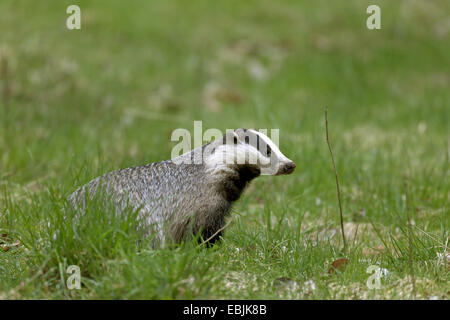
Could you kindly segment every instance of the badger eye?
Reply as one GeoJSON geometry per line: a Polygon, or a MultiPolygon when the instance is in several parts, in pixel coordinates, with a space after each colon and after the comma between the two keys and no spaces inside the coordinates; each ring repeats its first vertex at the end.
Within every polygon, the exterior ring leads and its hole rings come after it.
{"type": "Polygon", "coordinates": [[[267,146],[267,156],[270,157],[272,152],[271,148],[269,147],[271,146],[267,146]]]}

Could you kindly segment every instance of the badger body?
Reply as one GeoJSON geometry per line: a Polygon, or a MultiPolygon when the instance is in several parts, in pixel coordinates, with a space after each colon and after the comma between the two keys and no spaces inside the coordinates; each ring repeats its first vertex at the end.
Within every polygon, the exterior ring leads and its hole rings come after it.
{"type": "Polygon", "coordinates": [[[162,246],[168,242],[180,243],[191,235],[201,233],[203,239],[213,242],[217,240],[225,223],[225,219],[230,212],[233,202],[237,201],[247,185],[255,178],[262,174],[273,175],[287,174],[293,171],[295,164],[284,156],[267,136],[254,130],[240,129],[226,133],[223,137],[171,160],[152,163],[146,165],[113,171],[95,179],[78,189],[70,196],[69,201],[78,211],[82,211],[85,205],[86,193],[91,197],[95,197],[100,188],[112,198],[119,213],[129,206],[138,210],[138,227],[145,237],[152,236],[154,247],[162,246]],[[199,156],[203,161],[196,161],[199,156]]]}

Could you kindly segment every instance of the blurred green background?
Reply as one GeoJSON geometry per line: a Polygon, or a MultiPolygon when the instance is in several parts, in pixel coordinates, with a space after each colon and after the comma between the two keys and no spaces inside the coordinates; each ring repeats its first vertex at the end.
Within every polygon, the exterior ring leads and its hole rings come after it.
{"type": "Polygon", "coordinates": [[[86,147],[94,144],[107,151],[104,156],[123,163],[162,159],[170,155],[169,133],[176,127],[191,128],[194,119],[203,120],[205,128],[234,128],[238,127],[279,128],[282,148],[290,147],[301,157],[305,157],[302,137],[315,138],[318,145],[323,139],[323,111],[325,106],[330,107],[330,120],[334,136],[361,129],[358,138],[377,137],[389,139],[391,143],[406,133],[416,135],[419,123],[425,124],[424,141],[420,146],[424,151],[440,149],[437,157],[445,155],[449,113],[449,4],[445,1],[380,1],[383,29],[373,31],[366,29],[367,7],[372,1],[342,1],[332,5],[325,1],[218,1],[212,4],[208,1],[83,1],[15,1],[3,0],[1,4],[0,39],[9,64],[10,103],[7,117],[12,136],[2,142],[2,172],[13,172],[13,180],[23,182],[63,168],[69,156],[82,151],[76,158],[97,150],[86,147]],[[75,2],[82,9],[82,30],[66,29],[66,7],[75,2]],[[35,162],[30,157],[23,147],[30,149],[35,162]]]}
{"type": "MultiPolygon", "coordinates": [[[[186,1],[61,1],[1,0],[0,5],[1,94],[0,184],[16,206],[22,207],[30,195],[41,196],[50,185],[58,198],[64,198],[79,185],[107,171],[170,158],[171,149],[177,142],[170,142],[170,133],[177,128],[193,129],[193,120],[203,120],[203,128],[280,128],[280,150],[297,163],[296,173],[290,176],[257,179],[237,207],[238,211],[252,213],[255,220],[264,223],[266,213],[257,213],[261,202],[273,205],[275,217],[282,207],[293,217],[303,216],[305,225],[315,226],[327,219],[338,225],[334,177],[325,138],[324,107],[329,107],[330,135],[341,180],[346,221],[350,221],[356,212],[361,212],[391,231],[399,223],[397,214],[401,209],[404,180],[409,181],[417,223],[443,241],[448,240],[450,79],[450,6],[447,0],[423,1],[186,1]],[[72,3],[81,7],[81,30],[68,30],[66,9],[72,3]],[[368,30],[366,9],[372,3],[381,7],[381,30],[368,30]]],[[[229,233],[240,234],[242,225],[254,220],[246,216],[229,233]]],[[[0,222],[8,220],[18,233],[24,225],[11,218],[0,217],[0,222]]]]}

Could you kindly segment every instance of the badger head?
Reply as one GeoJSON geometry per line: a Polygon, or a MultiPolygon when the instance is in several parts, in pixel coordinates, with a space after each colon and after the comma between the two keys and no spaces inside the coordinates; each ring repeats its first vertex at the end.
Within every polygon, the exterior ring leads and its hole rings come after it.
{"type": "Polygon", "coordinates": [[[204,152],[206,166],[214,171],[219,170],[224,170],[236,168],[245,168],[250,170],[256,175],[280,175],[289,174],[293,172],[296,166],[294,162],[283,155],[277,146],[269,137],[262,133],[251,129],[235,129],[237,130],[227,132],[222,139],[217,140],[205,147],[204,152]]]}

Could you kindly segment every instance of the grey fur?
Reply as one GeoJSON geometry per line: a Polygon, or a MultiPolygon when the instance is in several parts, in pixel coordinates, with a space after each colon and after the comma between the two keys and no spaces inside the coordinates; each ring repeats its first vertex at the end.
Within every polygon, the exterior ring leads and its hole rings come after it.
{"type": "MultiPolygon", "coordinates": [[[[224,170],[218,170],[213,173],[207,170],[207,164],[180,164],[176,160],[189,158],[193,159],[200,154],[209,146],[210,150],[224,143],[224,139],[218,139],[211,143],[195,149],[175,159],[158,162],[136,167],[128,168],[108,173],[93,180],[75,191],[69,198],[70,203],[80,211],[84,208],[85,192],[93,197],[101,186],[108,195],[112,195],[120,212],[127,204],[138,209],[139,228],[145,236],[154,235],[154,247],[161,246],[168,242],[181,242],[193,233],[201,232],[204,239],[209,238],[224,226],[225,220],[231,209],[232,203],[238,199],[249,182],[261,174],[257,165],[243,164],[234,164],[229,166],[224,170]]],[[[212,241],[216,240],[220,233],[212,241]]]]}

